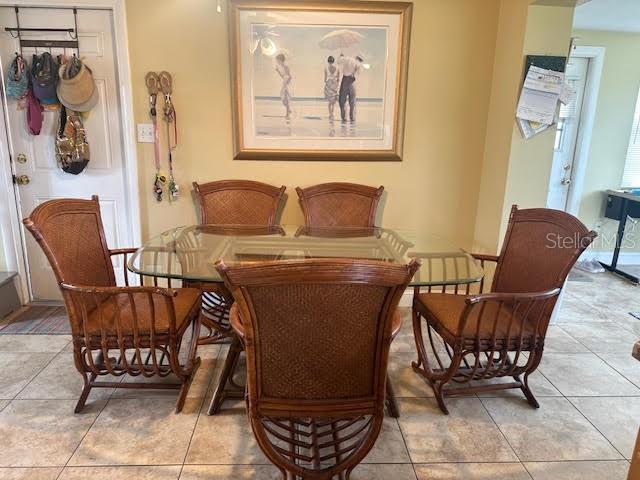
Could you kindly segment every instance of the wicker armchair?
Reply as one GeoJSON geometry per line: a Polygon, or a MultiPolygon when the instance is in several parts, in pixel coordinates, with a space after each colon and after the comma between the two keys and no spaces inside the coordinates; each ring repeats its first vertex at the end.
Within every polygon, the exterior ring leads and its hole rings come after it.
{"type": "Polygon", "coordinates": [[[579,220],[564,212],[547,209],[518,210],[515,205],[511,212],[508,228],[500,256],[474,255],[481,263],[496,262],[496,268],[491,293],[473,295],[459,291],[419,293],[417,288],[413,306],[413,325],[418,357],[412,368],[431,384],[441,411],[448,414],[443,397],[519,387],[532,407],[540,407],[528,385],[528,378],[537,368],[542,357],[547,327],[560,291],[570,270],[580,255],[591,243],[597,235],[594,231],[589,232],[579,220]],[[510,377],[515,381],[505,383],[485,382],[498,377],[510,377]],[[426,322],[428,345],[423,335],[422,319],[426,322]],[[461,386],[444,388],[451,382],[461,386]]]}
{"type": "Polygon", "coordinates": [[[179,356],[184,334],[190,327],[193,340],[199,336],[200,291],[196,289],[173,289],[129,285],[126,263],[127,256],[136,249],[109,250],[106,243],[97,196],[90,200],[64,199],[47,201],[36,208],[24,223],[41,247],[51,264],[62,293],[71,325],[75,364],[84,381],[84,387],[75,409],[76,414],[81,411],[92,388],[174,388],[180,390],[176,406],[176,413],[182,410],[193,377],[201,361],[196,357],[197,343],[190,340],[187,345],[188,351],[185,362],[181,363],[179,356]],[[108,375],[119,377],[125,374],[135,377],[166,377],[172,374],[177,377],[178,383],[157,382],[131,383],[120,383],[112,381],[97,381],[98,377],[108,375]],[[125,287],[116,286],[112,257],[122,255],[125,287]]]}
{"type": "MultiPolygon", "coordinates": [[[[244,180],[224,180],[200,184],[192,182],[199,206],[201,224],[275,226],[278,212],[281,207],[286,187],[276,187],[259,182],[244,180]]],[[[218,343],[233,335],[229,323],[229,308],[233,302],[233,298],[223,285],[218,283],[203,283],[187,282],[185,286],[200,288],[203,292],[203,314],[202,321],[209,334],[198,339],[200,344],[218,343]]]]}
{"type": "Polygon", "coordinates": [[[373,447],[382,425],[387,379],[387,364],[390,344],[401,323],[396,308],[403,292],[419,265],[417,260],[405,265],[371,261],[313,259],[304,261],[274,262],[234,267],[219,263],[217,267],[236,301],[231,310],[231,323],[247,353],[247,399],[250,422],[261,449],[288,480],[296,478],[324,480],[335,478],[348,479],[351,472],[373,447]]]}
{"type": "Polygon", "coordinates": [[[349,183],[325,183],[303,189],[297,186],[296,190],[305,219],[305,224],[310,227],[375,227],[375,219],[379,200],[385,188],[381,186],[377,188],[349,183]]]}

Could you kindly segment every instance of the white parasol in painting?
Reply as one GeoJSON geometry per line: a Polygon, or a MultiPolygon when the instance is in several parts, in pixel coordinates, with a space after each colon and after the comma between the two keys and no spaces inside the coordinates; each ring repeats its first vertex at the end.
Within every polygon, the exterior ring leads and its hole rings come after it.
{"type": "Polygon", "coordinates": [[[319,42],[319,46],[325,49],[332,50],[337,50],[350,47],[358,43],[366,37],[358,32],[346,29],[339,29],[331,32],[325,35],[319,42]]]}

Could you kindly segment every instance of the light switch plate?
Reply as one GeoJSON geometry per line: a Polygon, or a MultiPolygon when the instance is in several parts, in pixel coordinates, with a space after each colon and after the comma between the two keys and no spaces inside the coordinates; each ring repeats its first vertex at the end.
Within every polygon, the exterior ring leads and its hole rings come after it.
{"type": "Polygon", "coordinates": [[[153,124],[139,123],[137,126],[137,139],[138,143],[154,143],[154,137],[153,124]]]}

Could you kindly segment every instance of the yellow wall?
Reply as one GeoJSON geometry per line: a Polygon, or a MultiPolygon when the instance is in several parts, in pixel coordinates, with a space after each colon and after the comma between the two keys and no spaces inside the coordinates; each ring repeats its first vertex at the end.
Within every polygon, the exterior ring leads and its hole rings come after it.
{"type": "MultiPolygon", "coordinates": [[[[602,222],[602,236],[610,239],[617,229],[617,222],[603,218],[605,197],[603,191],[607,189],[621,187],[624,166],[631,130],[635,105],[640,85],[640,63],[637,56],[640,51],[640,34],[602,31],[583,31],[574,31],[574,36],[579,37],[578,44],[588,46],[602,46],[606,49],[595,118],[579,213],[580,219],[591,228],[595,228],[598,222],[602,222]]],[[[604,251],[612,250],[612,246],[599,242],[596,249],[604,251]]]]}
{"type": "Polygon", "coordinates": [[[231,105],[226,11],[217,15],[213,0],[127,0],[128,33],[134,91],[135,122],[149,122],[144,75],[149,70],[168,70],[174,75],[174,95],[180,130],[180,145],[175,155],[177,179],[183,190],[178,202],[156,204],[151,192],[154,171],[152,144],[138,144],[142,209],[143,238],[173,226],[196,222],[190,182],[230,178],[256,179],[289,187],[289,199],[283,215],[283,222],[298,222],[302,220],[293,188],[328,181],[349,181],[373,185],[383,184],[387,192],[382,221],[385,226],[406,226],[436,233],[467,247],[472,243],[490,97],[498,16],[500,0],[420,0],[415,2],[410,58],[404,161],[400,163],[233,161],[232,156],[231,105]]]}
{"type": "Polygon", "coordinates": [[[566,56],[569,48],[573,17],[573,7],[538,5],[527,6],[527,1],[505,0],[502,5],[497,40],[494,77],[482,174],[477,210],[474,243],[475,250],[493,253],[497,252],[505,232],[511,205],[516,204],[523,208],[546,206],[549,176],[553,158],[554,128],[549,130],[529,140],[524,140],[515,122],[517,100],[523,79],[525,55],[551,55],[566,56]]]}
{"type": "Polygon", "coordinates": [[[500,10],[495,53],[492,87],[487,122],[487,130],[477,209],[474,242],[474,251],[495,253],[501,240],[501,233],[500,229],[504,207],[504,199],[512,142],[512,128],[522,74],[522,55],[529,4],[529,0],[502,0],[500,10]]]}
{"type": "MultiPolygon", "coordinates": [[[[520,208],[545,207],[546,203],[554,150],[555,128],[550,128],[529,140],[525,140],[514,121],[513,127],[511,151],[502,218],[501,232],[505,231],[511,206],[516,203],[520,208]]],[[[568,53],[572,30],[574,8],[570,7],[560,7],[533,5],[529,8],[524,45],[524,55],[543,55],[566,56],[568,53]]]]}

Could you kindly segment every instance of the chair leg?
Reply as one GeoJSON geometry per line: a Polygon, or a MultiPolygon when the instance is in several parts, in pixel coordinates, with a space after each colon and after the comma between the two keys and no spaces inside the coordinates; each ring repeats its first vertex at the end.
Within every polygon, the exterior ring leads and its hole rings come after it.
{"type": "Polygon", "coordinates": [[[449,415],[449,411],[445,404],[444,399],[443,388],[443,384],[435,381],[432,385],[435,397],[439,407],[444,414],[449,415]]]}
{"type": "Polygon", "coordinates": [[[520,381],[519,377],[513,377],[521,383],[521,387],[520,387],[528,402],[533,408],[541,408],[538,402],[530,389],[528,385],[528,378],[530,373],[528,371],[524,376],[524,382],[520,381]]]}
{"type": "Polygon", "coordinates": [[[176,403],[175,412],[177,414],[181,412],[183,408],[187,398],[188,392],[192,382],[193,378],[193,373],[183,382],[180,388],[178,398],[176,403]]]}
{"type": "Polygon", "coordinates": [[[234,374],[238,359],[242,349],[239,339],[234,337],[230,346],[220,378],[208,410],[208,415],[214,415],[218,413],[226,397],[225,389],[230,379],[234,374]]]}
{"type": "Polygon", "coordinates": [[[391,384],[391,380],[387,375],[386,386],[386,398],[385,402],[388,410],[389,415],[394,418],[399,418],[400,416],[399,412],[399,408],[392,383],[391,384]]]}
{"type": "MultiPolygon", "coordinates": [[[[83,374],[83,382],[84,384],[83,389],[76,405],[74,409],[74,413],[80,413],[84,407],[89,394],[92,388],[91,384],[92,380],[87,378],[87,374],[83,374]]],[[[92,374],[92,378],[96,376],[92,374]]]]}

